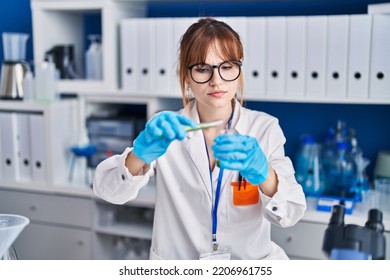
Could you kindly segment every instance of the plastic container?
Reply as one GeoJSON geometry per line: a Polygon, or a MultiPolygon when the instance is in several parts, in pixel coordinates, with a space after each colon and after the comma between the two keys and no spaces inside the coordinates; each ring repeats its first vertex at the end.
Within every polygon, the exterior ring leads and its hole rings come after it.
{"type": "Polygon", "coordinates": [[[23,100],[27,101],[31,101],[35,99],[35,82],[33,74],[30,68],[28,68],[23,80],[23,85],[24,95],[23,100]]]}
{"type": "Polygon", "coordinates": [[[379,179],[375,179],[374,186],[376,192],[380,193],[379,200],[379,208],[384,212],[390,213],[390,179],[385,178],[381,178],[379,179]]]}
{"type": "Polygon", "coordinates": [[[102,50],[100,40],[100,35],[89,35],[88,38],[91,42],[88,49],[85,54],[86,79],[93,80],[101,80],[102,78],[102,50]]]}
{"type": "Polygon", "coordinates": [[[44,61],[36,67],[35,88],[35,96],[37,101],[43,101],[50,102],[56,98],[56,69],[54,63],[50,61],[44,61]]]}
{"type": "Polygon", "coordinates": [[[8,61],[17,62],[25,60],[26,56],[26,43],[29,36],[28,34],[20,33],[6,33],[6,32],[2,34],[3,43],[4,59],[6,61],[8,61]]]}

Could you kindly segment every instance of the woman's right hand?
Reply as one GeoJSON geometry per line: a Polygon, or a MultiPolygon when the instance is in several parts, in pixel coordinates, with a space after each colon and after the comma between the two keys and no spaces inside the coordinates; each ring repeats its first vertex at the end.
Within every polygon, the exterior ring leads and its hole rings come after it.
{"type": "Polygon", "coordinates": [[[194,127],[195,125],[192,120],[185,116],[180,115],[174,112],[167,111],[159,114],[154,117],[147,123],[145,128],[134,141],[134,146],[133,153],[146,163],[149,164],[165,153],[171,142],[175,140],[183,140],[186,135],[185,126],[189,126],[194,127]]]}

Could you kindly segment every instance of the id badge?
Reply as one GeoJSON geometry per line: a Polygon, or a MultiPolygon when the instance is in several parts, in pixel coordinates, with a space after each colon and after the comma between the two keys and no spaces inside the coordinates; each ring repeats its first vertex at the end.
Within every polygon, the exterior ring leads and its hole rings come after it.
{"type": "Polygon", "coordinates": [[[215,251],[213,250],[202,253],[200,255],[199,259],[202,260],[230,260],[231,258],[231,249],[228,247],[220,247],[219,249],[215,251]]]}

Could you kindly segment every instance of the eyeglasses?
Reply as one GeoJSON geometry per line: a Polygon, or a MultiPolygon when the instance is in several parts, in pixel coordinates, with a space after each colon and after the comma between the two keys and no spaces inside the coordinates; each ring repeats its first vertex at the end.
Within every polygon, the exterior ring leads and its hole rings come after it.
{"type": "Polygon", "coordinates": [[[214,73],[214,69],[217,68],[220,77],[225,81],[234,81],[240,76],[242,63],[239,61],[225,61],[218,65],[211,65],[204,63],[200,63],[194,64],[189,66],[190,74],[193,81],[200,84],[206,83],[212,79],[214,73]]]}

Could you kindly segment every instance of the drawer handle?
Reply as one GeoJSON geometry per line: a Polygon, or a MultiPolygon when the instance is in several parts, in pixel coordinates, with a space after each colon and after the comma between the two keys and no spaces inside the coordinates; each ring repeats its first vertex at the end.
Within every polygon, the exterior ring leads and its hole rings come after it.
{"type": "Polygon", "coordinates": [[[36,211],[37,210],[37,206],[35,205],[31,205],[30,207],[30,211],[36,211]]]}
{"type": "Polygon", "coordinates": [[[294,237],[290,236],[286,238],[287,243],[288,243],[292,242],[293,238],[294,237]]]}

